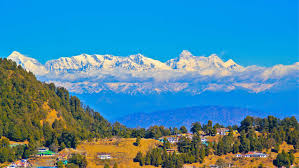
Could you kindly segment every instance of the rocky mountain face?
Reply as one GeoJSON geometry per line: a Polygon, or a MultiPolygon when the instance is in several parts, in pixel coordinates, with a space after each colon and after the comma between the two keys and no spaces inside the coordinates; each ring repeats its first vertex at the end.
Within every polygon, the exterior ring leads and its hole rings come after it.
{"type": "Polygon", "coordinates": [[[53,82],[59,86],[64,86],[72,92],[81,94],[84,93],[94,93],[109,92],[131,94],[140,94],[173,93],[181,92],[195,94],[200,94],[206,91],[222,91],[229,92],[235,90],[245,90],[252,93],[259,93],[271,89],[276,90],[289,87],[297,87],[299,70],[299,62],[292,65],[278,65],[271,67],[260,67],[255,65],[246,67],[237,64],[231,59],[224,61],[214,54],[207,57],[201,56],[194,56],[188,51],[184,50],[179,57],[169,60],[164,63],[144,56],[140,54],[127,56],[127,57],[107,55],[93,55],[83,54],[71,57],[64,57],[54,60],[49,60],[43,65],[33,58],[27,57],[15,51],[7,58],[16,62],[27,70],[33,72],[38,78],[48,82],[53,82]]]}

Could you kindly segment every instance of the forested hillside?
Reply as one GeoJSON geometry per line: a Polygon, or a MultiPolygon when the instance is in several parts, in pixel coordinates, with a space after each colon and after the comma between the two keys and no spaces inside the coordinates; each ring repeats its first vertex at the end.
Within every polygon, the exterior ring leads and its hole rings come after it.
{"type": "Polygon", "coordinates": [[[109,122],[103,118],[100,114],[87,107],[83,106],[78,98],[70,95],[66,89],[57,87],[53,84],[48,84],[38,81],[32,73],[24,70],[21,66],[17,66],[15,62],[5,59],[0,59],[0,137],[4,136],[10,140],[17,141],[29,141],[29,145],[25,148],[32,148],[27,150],[28,155],[38,146],[51,146],[52,149],[57,150],[67,147],[76,147],[79,140],[86,139],[90,137],[106,137],[112,135],[112,128],[109,122]]]}

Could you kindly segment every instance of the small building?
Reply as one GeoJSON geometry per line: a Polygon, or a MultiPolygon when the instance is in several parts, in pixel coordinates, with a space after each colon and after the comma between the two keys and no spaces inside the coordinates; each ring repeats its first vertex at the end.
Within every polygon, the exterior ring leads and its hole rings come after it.
{"type": "Polygon", "coordinates": [[[49,151],[49,148],[45,147],[40,147],[36,150],[39,152],[44,152],[49,151]]]}
{"type": "Polygon", "coordinates": [[[111,155],[106,153],[98,153],[97,158],[101,159],[102,160],[107,160],[111,159],[111,155]]]}
{"type": "Polygon", "coordinates": [[[178,138],[176,137],[171,137],[167,138],[167,140],[168,141],[173,144],[173,143],[177,143],[178,142],[178,138]]]}
{"type": "Polygon", "coordinates": [[[48,150],[46,151],[39,152],[35,155],[42,157],[40,156],[54,156],[55,154],[55,152],[48,150]]]}
{"type": "Polygon", "coordinates": [[[217,128],[216,130],[217,134],[222,135],[227,135],[229,133],[229,129],[227,128],[217,128]]]}
{"type": "Polygon", "coordinates": [[[248,158],[255,157],[264,158],[268,157],[268,155],[264,153],[254,152],[247,152],[249,153],[242,155],[244,154],[236,154],[235,157],[239,158],[243,157],[248,158]]]}
{"type": "Polygon", "coordinates": [[[250,152],[244,156],[247,157],[253,157],[266,158],[267,156],[267,154],[255,152],[250,152]]]}
{"type": "Polygon", "coordinates": [[[235,157],[240,158],[244,156],[241,154],[236,154],[235,157]]]}
{"type": "Polygon", "coordinates": [[[193,134],[191,133],[184,133],[182,134],[178,134],[177,136],[178,138],[182,137],[186,137],[190,139],[194,138],[193,137],[193,134]]]}

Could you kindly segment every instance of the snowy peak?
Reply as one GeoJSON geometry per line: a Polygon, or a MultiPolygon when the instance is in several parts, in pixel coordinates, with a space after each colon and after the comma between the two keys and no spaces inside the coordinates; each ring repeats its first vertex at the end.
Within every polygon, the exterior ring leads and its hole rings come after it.
{"type": "Polygon", "coordinates": [[[180,55],[180,58],[184,58],[192,56],[192,53],[187,50],[183,50],[180,55]]]}
{"type": "Polygon", "coordinates": [[[241,71],[239,72],[244,71],[245,68],[244,67],[239,65],[236,63],[231,59],[230,59],[224,63],[223,66],[227,68],[228,69],[232,70],[233,71],[241,71]]]}
{"type": "Polygon", "coordinates": [[[230,59],[224,63],[225,68],[226,67],[229,67],[237,64],[231,59],[230,59]]]}
{"type": "Polygon", "coordinates": [[[28,57],[27,57],[16,51],[14,51],[6,58],[12,60],[18,63],[21,63],[27,61],[38,62],[38,61],[32,58],[28,57]]]}
{"type": "Polygon", "coordinates": [[[44,66],[35,59],[33,58],[27,57],[20,53],[16,51],[14,51],[6,58],[16,62],[17,64],[22,66],[23,67],[28,71],[30,71],[37,75],[43,75],[47,73],[47,71],[44,66]]]}
{"type": "Polygon", "coordinates": [[[174,59],[172,59],[166,62],[167,65],[174,69],[189,71],[196,71],[202,74],[207,75],[211,75],[215,74],[222,75],[227,75],[235,71],[241,71],[242,67],[237,64],[233,61],[231,60],[227,60],[229,61],[225,62],[215,54],[213,54],[207,57],[201,56],[193,56],[189,51],[185,50],[180,54],[180,56],[174,59]]]}
{"type": "Polygon", "coordinates": [[[141,54],[131,55],[127,57],[116,56],[108,55],[95,55],[81,54],[81,55],[70,57],[63,57],[56,60],[51,60],[46,63],[47,69],[57,72],[63,72],[86,71],[95,70],[114,71],[114,70],[121,71],[135,71],[158,70],[169,70],[170,68],[166,65],[159,61],[151,59],[146,57],[141,54]]]}

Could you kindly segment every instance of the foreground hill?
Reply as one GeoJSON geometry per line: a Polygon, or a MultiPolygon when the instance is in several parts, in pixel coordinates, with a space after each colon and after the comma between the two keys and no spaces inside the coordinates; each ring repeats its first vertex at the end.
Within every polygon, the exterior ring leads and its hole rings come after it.
{"type": "Polygon", "coordinates": [[[15,62],[5,59],[0,59],[0,137],[3,136],[15,141],[23,141],[28,140],[32,145],[33,143],[32,149],[38,145],[52,146],[54,148],[75,147],[78,141],[90,137],[103,137],[111,135],[111,128],[110,123],[106,120],[98,113],[87,107],[83,107],[78,97],[70,96],[68,91],[62,87],[57,87],[53,84],[48,84],[38,81],[32,73],[25,70],[20,66],[17,66],[15,62]]]}
{"type": "Polygon", "coordinates": [[[174,126],[178,127],[184,125],[189,127],[193,123],[199,121],[202,123],[206,123],[210,120],[225,125],[232,125],[240,123],[247,115],[254,116],[262,116],[262,113],[250,109],[234,107],[212,106],[199,106],[197,107],[193,107],[181,108],[170,110],[158,111],[150,113],[134,113],[118,119],[118,121],[125,125],[129,127],[148,127],[152,125],[162,125],[166,127],[174,127],[174,126]]]}

